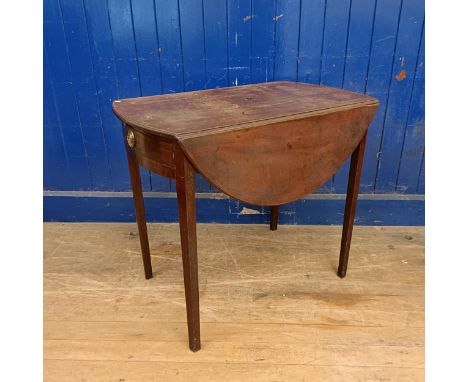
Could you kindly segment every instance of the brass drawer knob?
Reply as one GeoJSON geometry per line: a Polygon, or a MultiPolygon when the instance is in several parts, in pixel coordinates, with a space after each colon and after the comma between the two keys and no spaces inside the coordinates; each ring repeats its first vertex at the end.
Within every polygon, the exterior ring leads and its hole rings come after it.
{"type": "Polygon", "coordinates": [[[128,130],[127,133],[126,140],[127,138],[127,143],[130,148],[133,148],[136,144],[136,139],[134,134],[132,130],[128,130]]]}

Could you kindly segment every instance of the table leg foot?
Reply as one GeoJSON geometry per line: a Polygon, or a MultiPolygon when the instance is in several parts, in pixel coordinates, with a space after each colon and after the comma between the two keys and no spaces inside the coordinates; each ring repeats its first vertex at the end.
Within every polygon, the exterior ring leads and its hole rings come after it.
{"type": "Polygon", "coordinates": [[[279,207],[280,206],[271,206],[270,209],[270,230],[273,231],[277,230],[278,223],[279,207]]]}
{"type": "Polygon", "coordinates": [[[142,190],[139,166],[137,159],[132,151],[127,147],[127,156],[134,203],[139,235],[141,249],[144,268],[145,277],[147,279],[153,278],[149,244],[148,237],[145,214],[143,194],[142,190]]]}
{"type": "Polygon", "coordinates": [[[179,213],[179,222],[183,265],[186,307],[188,328],[189,344],[189,348],[194,352],[199,350],[201,346],[200,333],[199,299],[198,278],[197,251],[196,224],[195,187],[195,172],[190,162],[186,159],[184,154],[178,146],[175,151],[176,171],[176,185],[179,213]]]}
{"type": "Polygon", "coordinates": [[[346,275],[351,241],[355,215],[356,207],[359,191],[360,179],[364,155],[367,132],[354,151],[351,158],[347,193],[344,219],[342,235],[340,254],[338,271],[337,273],[340,278],[344,278],[346,275]]]}

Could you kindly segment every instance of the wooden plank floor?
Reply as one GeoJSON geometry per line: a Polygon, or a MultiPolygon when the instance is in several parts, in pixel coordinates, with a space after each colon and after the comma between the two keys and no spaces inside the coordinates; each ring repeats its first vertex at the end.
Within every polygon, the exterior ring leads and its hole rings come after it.
{"type": "Polygon", "coordinates": [[[347,279],[336,277],[341,227],[309,226],[281,226],[275,233],[260,225],[198,225],[199,268],[202,350],[194,354],[188,349],[184,295],[178,226],[174,224],[150,224],[149,228],[154,274],[154,279],[145,280],[135,224],[79,224],[45,223],[44,228],[44,373],[45,381],[141,381],[422,381],[424,377],[424,229],[412,227],[355,227],[347,279]]]}

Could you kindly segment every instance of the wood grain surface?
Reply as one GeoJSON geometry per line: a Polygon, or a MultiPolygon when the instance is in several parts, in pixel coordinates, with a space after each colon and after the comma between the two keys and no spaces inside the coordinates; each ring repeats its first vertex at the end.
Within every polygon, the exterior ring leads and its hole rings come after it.
{"type": "Polygon", "coordinates": [[[137,143],[133,149],[141,164],[152,171],[164,176],[173,177],[173,157],[170,148],[177,145],[183,150],[195,169],[219,190],[239,200],[255,205],[275,206],[294,201],[312,192],[332,177],[351,154],[367,130],[378,105],[378,101],[371,97],[330,87],[291,82],[273,82],[260,84],[193,92],[119,100],[113,103],[113,110],[135,137],[137,143]]]}
{"type": "Polygon", "coordinates": [[[330,87],[301,83],[282,81],[267,83],[164,95],[135,98],[113,101],[113,109],[116,115],[127,125],[161,136],[176,138],[182,140],[185,135],[201,135],[226,129],[243,128],[266,124],[308,116],[318,113],[332,112],[337,109],[368,105],[376,106],[378,102],[375,98],[356,93],[330,87]]]}
{"type": "Polygon", "coordinates": [[[354,260],[345,280],[336,277],[341,227],[283,226],[273,233],[264,225],[197,225],[200,291],[201,325],[204,342],[201,352],[193,353],[188,350],[181,252],[178,224],[148,224],[152,260],[157,266],[154,279],[144,280],[136,224],[67,224],[49,223],[44,225],[44,376],[46,381],[220,381],[424,381],[424,229],[412,227],[355,227],[351,256],[354,260]]]}
{"type": "Polygon", "coordinates": [[[335,111],[330,113],[259,126],[253,128],[222,131],[215,134],[185,138],[179,143],[195,167],[206,179],[220,190],[236,199],[255,205],[272,206],[289,203],[307,195],[315,190],[331,177],[352,153],[365,133],[376,110],[376,105],[357,107],[352,109],[335,111]]]}

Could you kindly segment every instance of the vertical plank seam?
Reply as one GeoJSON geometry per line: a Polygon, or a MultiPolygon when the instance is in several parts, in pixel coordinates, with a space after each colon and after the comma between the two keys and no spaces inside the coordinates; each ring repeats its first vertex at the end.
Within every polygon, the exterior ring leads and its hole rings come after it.
{"type": "Polygon", "coordinates": [[[274,25],[274,33],[273,48],[274,48],[273,55],[273,69],[272,78],[274,82],[276,79],[276,69],[277,49],[277,22],[276,17],[278,13],[278,1],[280,0],[275,0],[274,3],[274,19],[273,17],[274,25]]]}
{"type": "Polygon", "coordinates": [[[382,124],[382,130],[381,134],[377,161],[374,181],[374,185],[373,194],[376,190],[377,181],[379,172],[383,140],[384,135],[385,121],[387,116],[388,106],[390,95],[390,90],[392,82],[392,79],[395,62],[395,57],[401,20],[401,16],[403,5],[404,0],[400,0],[400,7],[398,17],[398,22],[393,50],[392,58],[392,62],[389,79],[387,87],[387,95],[385,105],[385,109],[382,124]]]}
{"type": "Polygon", "coordinates": [[[157,17],[156,0],[153,0],[153,14],[155,25],[155,36],[157,40],[157,52],[159,64],[159,71],[161,82],[161,93],[163,94],[165,93],[163,80],[162,67],[161,53],[159,36],[158,25],[157,17]]]}
{"type": "Polygon", "coordinates": [[[207,64],[206,45],[206,41],[205,20],[205,11],[204,0],[201,0],[202,22],[203,40],[203,44],[204,64],[204,89],[207,89],[207,64]]]}
{"type": "Polygon", "coordinates": [[[142,95],[141,79],[140,72],[139,56],[136,42],[136,37],[134,24],[133,7],[133,0],[129,0],[130,4],[130,13],[132,29],[133,37],[133,44],[135,53],[135,57],[137,72],[140,95],[141,97],[142,95]]]}
{"type": "MultiPolygon", "coordinates": [[[[159,33],[157,14],[156,0],[152,0],[153,6],[153,16],[155,24],[155,35],[157,42],[157,52],[159,68],[159,73],[161,81],[161,94],[165,93],[164,83],[164,79],[163,75],[162,66],[161,51],[159,33]]],[[[168,186],[169,190],[172,190],[173,188],[172,180],[169,178],[167,179],[166,179],[168,186]]]]}
{"type": "MultiPolygon", "coordinates": [[[[322,36],[321,50],[320,57],[320,63],[319,80],[319,84],[323,86],[323,77],[322,75],[323,71],[324,51],[325,44],[324,39],[325,41],[326,21],[327,10],[328,4],[328,0],[325,0],[324,5],[323,17],[322,36]]],[[[326,181],[320,188],[324,187],[329,181],[326,181]]],[[[328,193],[331,192],[326,189],[323,191],[328,193]]]]}
{"type": "Polygon", "coordinates": [[[181,68],[183,87],[183,91],[185,92],[186,91],[185,70],[185,66],[183,50],[183,46],[182,35],[181,27],[180,6],[180,2],[181,1],[177,0],[177,4],[178,24],[179,30],[180,48],[181,62],[182,68],[181,68]]]}
{"type": "Polygon", "coordinates": [[[344,60],[343,70],[342,74],[341,87],[342,89],[344,86],[344,82],[347,65],[348,51],[348,45],[350,32],[351,16],[351,15],[353,0],[350,0],[348,14],[348,21],[346,39],[345,45],[344,60]]]}
{"type": "Polygon", "coordinates": [[[423,151],[421,159],[419,171],[417,184],[416,188],[416,192],[417,194],[420,190],[420,186],[422,174],[424,166],[425,153],[425,149],[423,149],[423,151]]]}
{"type": "MultiPolygon", "coordinates": [[[[140,95],[141,96],[143,95],[142,90],[141,81],[140,66],[139,55],[137,46],[136,42],[136,38],[134,22],[133,5],[133,0],[129,0],[130,4],[130,12],[132,29],[133,37],[133,42],[135,54],[135,57],[137,72],[140,95]]],[[[147,170],[145,172],[147,173],[149,180],[149,184],[150,190],[153,190],[152,185],[152,178],[151,171],[147,170]]]]}
{"type": "Polygon", "coordinates": [[[225,0],[226,8],[226,28],[227,54],[227,70],[226,70],[228,78],[228,87],[231,87],[231,83],[230,79],[231,77],[230,72],[231,74],[231,68],[230,41],[230,34],[229,36],[230,30],[230,25],[229,27],[230,19],[230,14],[229,10],[230,4],[230,0],[225,0]]]}
{"type": "Polygon", "coordinates": [[[252,38],[253,32],[253,24],[254,20],[253,9],[253,0],[250,0],[250,17],[251,15],[250,22],[250,36],[249,65],[249,82],[251,85],[253,79],[252,74],[252,64],[253,48],[252,50],[253,44],[253,36],[252,38]]]}
{"type": "Polygon", "coordinates": [[[61,0],[58,1],[61,23],[62,30],[65,43],[65,51],[72,81],[73,91],[74,104],[76,109],[79,126],[80,132],[81,142],[83,146],[83,150],[87,167],[90,183],[91,189],[94,189],[94,183],[93,176],[90,165],[89,158],[83,132],[83,126],[80,111],[80,109],[78,105],[77,96],[76,80],[74,77],[70,59],[68,41],[66,33],[64,24],[61,0]]]}
{"type": "Polygon", "coordinates": [[[106,0],[106,5],[107,15],[109,27],[111,43],[112,53],[112,62],[114,69],[114,74],[116,78],[117,90],[118,96],[120,99],[121,95],[120,82],[118,76],[115,60],[116,55],[115,54],[114,39],[112,31],[112,27],[110,18],[109,7],[109,0],[106,0]]]}
{"type": "MultiPolygon", "coordinates": [[[[165,94],[164,79],[162,68],[161,50],[161,46],[160,42],[159,33],[158,23],[157,12],[156,0],[153,0],[153,14],[155,25],[155,36],[157,40],[157,52],[159,63],[159,71],[161,82],[161,94],[165,94]]],[[[172,190],[173,188],[172,180],[169,177],[167,180],[168,182],[169,190],[172,190]]]]}
{"type": "Polygon", "coordinates": [[[115,46],[114,41],[114,37],[112,31],[112,25],[110,15],[109,0],[106,0],[107,19],[108,19],[109,28],[111,44],[112,56],[112,65],[114,69],[114,76],[116,81],[117,89],[117,97],[120,99],[122,96],[122,91],[119,76],[119,72],[117,68],[116,59],[115,46]]]}
{"type": "MultiPolygon", "coordinates": [[[[49,78],[48,82],[50,83],[52,92],[52,98],[54,103],[56,116],[57,118],[59,131],[60,133],[61,141],[64,152],[64,157],[66,166],[68,170],[70,169],[69,156],[65,141],[62,125],[63,125],[63,123],[58,112],[59,107],[58,109],[57,99],[54,88],[53,87],[53,83],[52,78],[50,74],[50,69],[48,65],[46,65],[46,70],[48,70],[49,74],[49,78]]],[[[44,49],[44,54],[48,57],[47,50],[48,49],[44,49]]]]}
{"type": "Polygon", "coordinates": [[[323,19],[322,36],[321,50],[320,57],[320,63],[319,80],[319,84],[322,84],[322,77],[323,61],[324,41],[324,36],[326,25],[326,16],[327,4],[328,0],[325,0],[324,5],[323,19]]]}
{"type": "MultiPolygon", "coordinates": [[[[350,0],[349,4],[348,17],[347,31],[345,44],[344,57],[344,61],[342,74],[341,83],[341,87],[343,90],[347,64],[348,52],[348,47],[350,31],[351,17],[351,15],[353,0],[350,0]]],[[[336,184],[335,179],[337,172],[338,174],[339,168],[337,171],[332,177],[331,193],[334,193],[336,190],[336,184]]],[[[345,167],[347,162],[347,160],[344,165],[345,167]]]]}
{"type": "MultiPolygon", "coordinates": [[[[208,78],[207,77],[207,63],[206,44],[206,40],[205,19],[205,7],[204,0],[201,0],[202,23],[203,41],[203,53],[204,61],[203,59],[204,69],[204,80],[203,89],[207,89],[208,78]]],[[[209,192],[213,192],[214,191],[213,187],[211,183],[207,182],[209,187],[209,192]]]]}
{"type": "Polygon", "coordinates": [[[423,19],[419,41],[418,50],[416,57],[415,69],[412,80],[411,91],[410,97],[408,102],[408,106],[405,121],[405,125],[403,133],[403,138],[402,145],[400,153],[398,167],[396,177],[395,186],[393,191],[396,192],[398,188],[401,165],[406,139],[406,136],[410,114],[413,108],[412,101],[413,103],[414,89],[420,56],[423,39],[422,39],[424,31],[425,22],[425,18],[423,15],[423,19]]]}
{"type": "Polygon", "coordinates": [[[296,54],[296,82],[298,82],[299,69],[300,53],[301,30],[302,16],[302,10],[303,2],[304,1],[300,0],[299,9],[298,31],[297,53],[296,54]]]}
{"type": "Polygon", "coordinates": [[[231,87],[230,76],[230,72],[229,68],[230,64],[229,40],[229,5],[228,0],[225,0],[225,8],[226,32],[226,45],[227,65],[228,67],[226,71],[227,81],[228,87],[231,87]]]}
{"type": "Polygon", "coordinates": [[[83,9],[84,15],[84,19],[88,44],[90,51],[90,61],[92,72],[92,76],[94,81],[94,85],[96,92],[96,99],[98,108],[100,125],[101,134],[103,139],[106,156],[106,160],[108,167],[108,171],[110,179],[111,184],[114,184],[111,165],[109,157],[109,151],[107,139],[104,128],[104,123],[102,117],[102,113],[101,102],[99,101],[98,92],[100,90],[98,86],[98,82],[96,78],[96,74],[94,62],[94,59],[91,48],[91,44],[89,28],[87,17],[88,17],[85,4],[85,0],[82,0],[81,3],[83,9]]]}
{"type": "Polygon", "coordinates": [[[374,0],[373,18],[371,32],[370,40],[370,44],[368,52],[368,60],[367,64],[365,82],[364,89],[364,93],[367,94],[367,90],[369,73],[370,65],[372,54],[372,50],[374,38],[374,33],[375,23],[377,4],[378,0],[374,0]]]}

